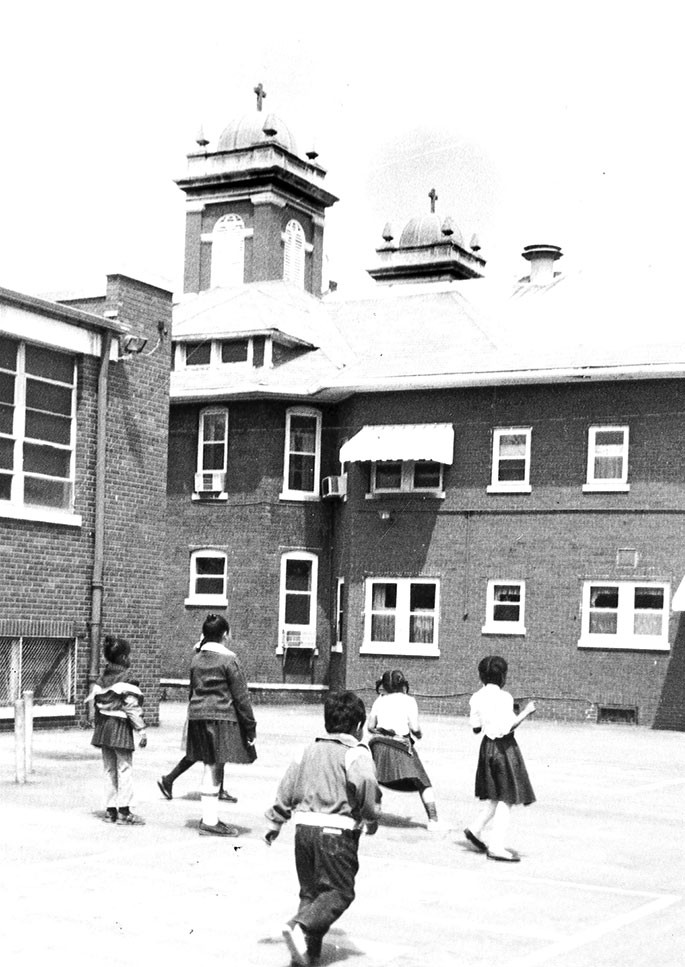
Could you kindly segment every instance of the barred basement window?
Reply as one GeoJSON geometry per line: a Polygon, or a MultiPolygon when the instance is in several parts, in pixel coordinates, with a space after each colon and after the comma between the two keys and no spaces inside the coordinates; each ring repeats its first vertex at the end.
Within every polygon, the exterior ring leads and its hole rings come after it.
{"type": "Polygon", "coordinates": [[[33,691],[34,715],[39,716],[73,715],[75,711],[76,640],[72,638],[18,637],[0,637],[0,717],[7,717],[12,714],[14,702],[19,699],[25,691],[33,691]]]}

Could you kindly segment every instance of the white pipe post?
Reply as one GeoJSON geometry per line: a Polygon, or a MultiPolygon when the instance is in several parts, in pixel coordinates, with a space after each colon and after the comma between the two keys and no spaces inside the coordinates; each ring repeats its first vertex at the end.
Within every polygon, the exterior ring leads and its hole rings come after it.
{"type": "Polygon", "coordinates": [[[25,690],[23,694],[25,709],[25,730],[26,734],[25,751],[26,774],[29,775],[33,772],[33,759],[32,755],[33,747],[34,700],[34,692],[31,690],[25,690]]]}
{"type": "Polygon", "coordinates": [[[26,741],[25,718],[25,704],[23,699],[17,699],[14,704],[15,757],[16,771],[16,783],[26,783],[26,741]]]}

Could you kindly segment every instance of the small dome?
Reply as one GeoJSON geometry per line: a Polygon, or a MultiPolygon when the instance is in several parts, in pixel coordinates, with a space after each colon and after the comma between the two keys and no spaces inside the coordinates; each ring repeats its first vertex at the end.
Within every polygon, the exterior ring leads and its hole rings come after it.
{"type": "Polygon", "coordinates": [[[272,141],[276,142],[292,154],[298,155],[296,142],[290,130],[283,120],[274,114],[258,111],[253,111],[229,123],[222,133],[217,144],[217,150],[224,151],[245,149],[272,141]],[[270,132],[275,131],[272,135],[266,133],[265,128],[270,132]]]}
{"type": "MultiPolygon", "coordinates": [[[[443,224],[446,220],[435,213],[428,213],[411,219],[406,225],[400,237],[399,248],[405,248],[419,246],[428,246],[440,243],[444,243],[447,237],[443,231],[443,224]]],[[[463,247],[463,240],[460,230],[450,218],[450,226],[452,230],[449,240],[463,247]]]]}

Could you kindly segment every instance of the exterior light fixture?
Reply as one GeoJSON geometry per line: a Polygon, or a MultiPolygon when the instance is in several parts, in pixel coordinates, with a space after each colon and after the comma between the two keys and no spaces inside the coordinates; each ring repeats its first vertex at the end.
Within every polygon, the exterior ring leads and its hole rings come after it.
{"type": "Polygon", "coordinates": [[[147,343],[147,338],[140,336],[132,335],[124,338],[122,347],[125,354],[133,355],[141,353],[147,343]]]}

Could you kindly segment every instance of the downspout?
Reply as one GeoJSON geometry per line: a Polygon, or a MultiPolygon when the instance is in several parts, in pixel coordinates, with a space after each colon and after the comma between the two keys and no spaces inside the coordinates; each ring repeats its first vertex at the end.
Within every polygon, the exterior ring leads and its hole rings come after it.
{"type": "MultiPolygon", "coordinates": [[[[111,331],[105,331],[102,336],[102,342],[98,380],[95,494],[94,547],[93,570],[91,584],[91,606],[90,627],[88,692],[97,679],[99,674],[103,589],[104,554],[106,461],[108,380],[109,361],[112,339],[111,331]]],[[[92,722],[93,712],[93,703],[88,703],[88,719],[92,722]]]]}

